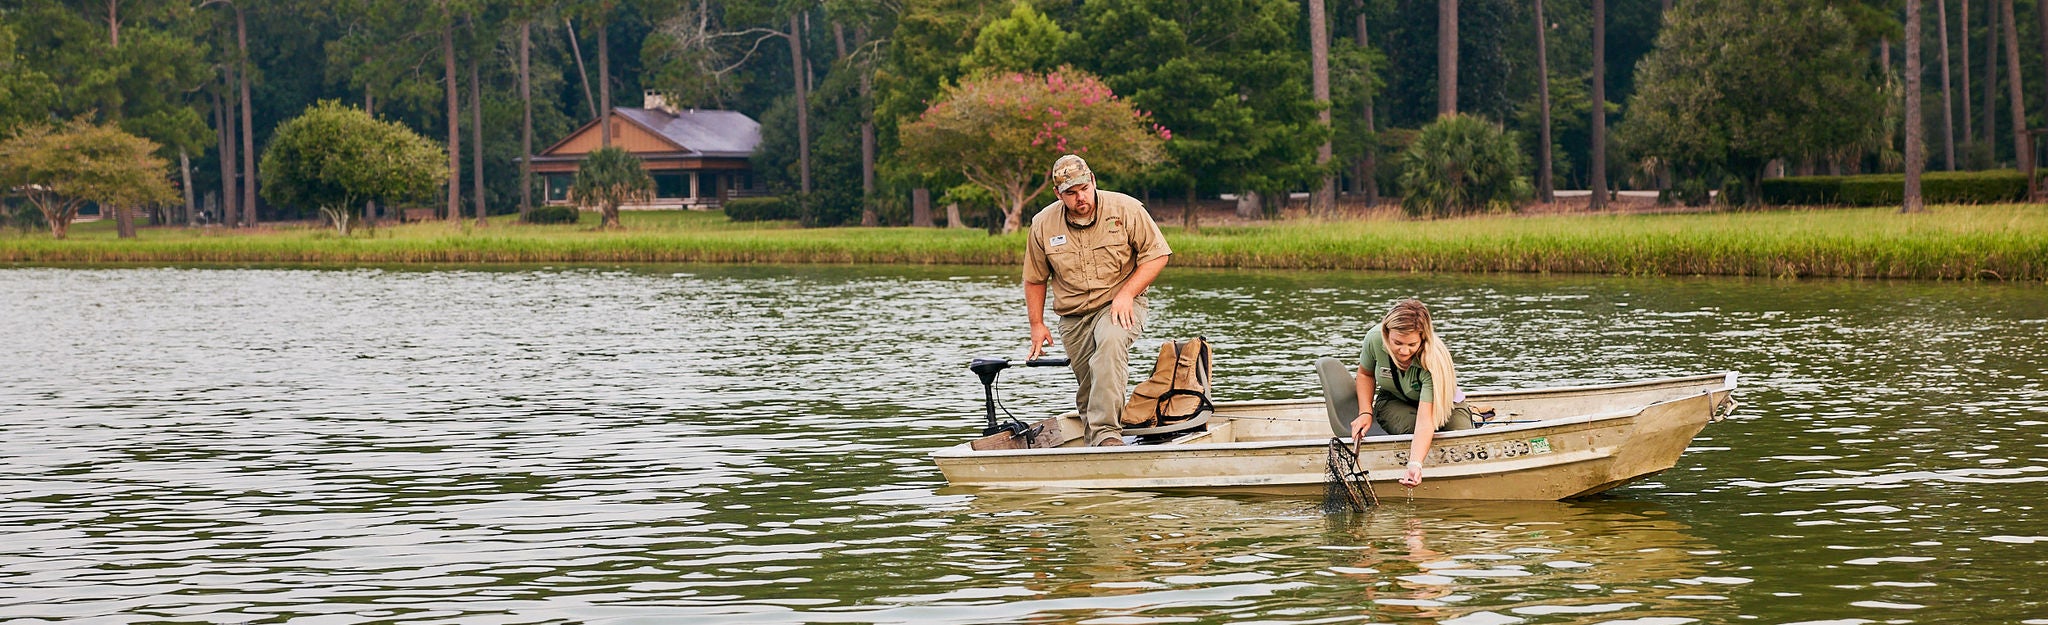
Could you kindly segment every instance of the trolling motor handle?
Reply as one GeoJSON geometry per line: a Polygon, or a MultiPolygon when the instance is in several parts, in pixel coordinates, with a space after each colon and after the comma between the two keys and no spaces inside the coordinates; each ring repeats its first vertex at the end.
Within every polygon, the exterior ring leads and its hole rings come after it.
{"type": "MultiPolygon", "coordinates": [[[[1023,423],[1014,421],[999,425],[996,414],[996,404],[993,392],[993,385],[1000,371],[1010,366],[1009,360],[1001,358],[975,358],[970,361],[969,369],[977,375],[984,387],[986,426],[983,433],[985,436],[1007,431],[1014,435],[1021,433],[1027,427],[1023,423]]],[[[1070,361],[1067,357],[1043,357],[1025,361],[1024,366],[1032,367],[1068,366],[1070,361]]]]}

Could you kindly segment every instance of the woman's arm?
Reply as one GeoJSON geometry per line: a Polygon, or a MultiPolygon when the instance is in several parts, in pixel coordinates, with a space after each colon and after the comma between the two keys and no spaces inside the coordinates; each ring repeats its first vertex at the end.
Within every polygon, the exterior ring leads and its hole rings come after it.
{"type": "Polygon", "coordinates": [[[1398,481],[1403,485],[1412,487],[1420,484],[1423,461],[1428,455],[1432,445],[1436,422],[1434,415],[1434,402],[1420,402],[1417,408],[1416,424],[1404,476],[1398,481]]]}
{"type": "Polygon", "coordinates": [[[1354,441],[1364,436],[1366,431],[1370,429],[1373,421],[1372,409],[1376,383],[1371,371],[1369,363],[1361,363],[1355,379],[1355,387],[1358,400],[1359,413],[1351,423],[1351,434],[1354,441]]]}

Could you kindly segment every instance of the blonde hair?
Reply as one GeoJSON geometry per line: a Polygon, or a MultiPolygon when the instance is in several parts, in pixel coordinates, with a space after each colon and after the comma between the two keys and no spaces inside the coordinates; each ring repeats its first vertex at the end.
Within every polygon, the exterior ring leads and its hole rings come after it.
{"type": "Polygon", "coordinates": [[[1397,303],[1381,322],[1383,336],[1394,332],[1415,333],[1420,337],[1420,363],[1432,376],[1433,396],[1427,399],[1433,403],[1433,419],[1437,429],[1441,429],[1449,420],[1456,388],[1456,372],[1449,351],[1435,334],[1428,309],[1417,299],[1406,299],[1397,303]]]}

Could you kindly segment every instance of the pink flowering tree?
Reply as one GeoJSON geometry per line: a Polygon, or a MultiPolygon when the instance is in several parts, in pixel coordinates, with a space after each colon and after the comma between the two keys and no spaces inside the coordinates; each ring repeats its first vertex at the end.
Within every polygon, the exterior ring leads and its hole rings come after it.
{"type": "Polygon", "coordinates": [[[1082,156],[1097,173],[1133,172],[1164,159],[1163,143],[1171,138],[1171,131],[1152,122],[1149,114],[1133,109],[1093,75],[1065,67],[1045,75],[1002,73],[974,77],[948,90],[916,120],[901,127],[902,156],[919,168],[958,171],[972,184],[993,194],[1005,211],[1004,234],[1019,230],[1027,201],[1048,189],[1050,166],[1059,156],[1070,153],[1082,156]]]}

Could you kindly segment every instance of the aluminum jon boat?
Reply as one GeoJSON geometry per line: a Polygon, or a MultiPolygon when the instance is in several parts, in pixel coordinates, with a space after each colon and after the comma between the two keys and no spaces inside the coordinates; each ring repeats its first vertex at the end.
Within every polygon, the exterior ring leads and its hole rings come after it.
{"type": "MultiPolygon", "coordinates": [[[[1614,384],[1468,393],[1468,403],[1492,407],[1494,420],[1476,429],[1438,433],[1423,468],[1423,483],[1409,491],[1415,498],[1473,500],[1564,500],[1597,494],[1672,469],[1694,436],[1710,422],[1722,420],[1735,409],[1736,373],[1724,373],[1614,384]]],[[[1081,488],[1141,490],[1220,489],[1267,493],[1319,493],[1324,485],[1333,420],[1322,399],[1219,402],[1200,427],[1122,447],[1085,447],[1083,421],[1072,412],[1031,424],[998,425],[991,409],[990,428],[981,438],[933,452],[935,462],[952,486],[1081,488]]],[[[1384,494],[1403,492],[1397,481],[1406,468],[1411,435],[1378,435],[1358,440],[1359,464],[1375,488],[1384,494]]]]}

